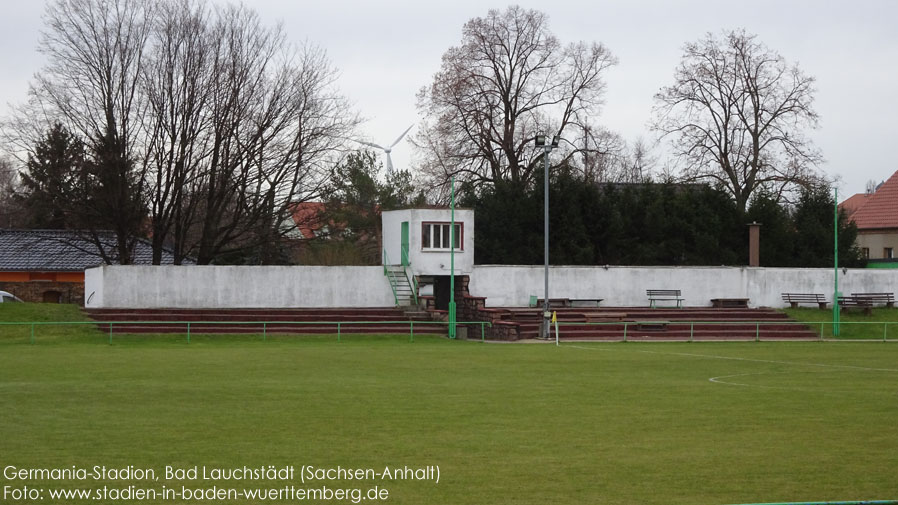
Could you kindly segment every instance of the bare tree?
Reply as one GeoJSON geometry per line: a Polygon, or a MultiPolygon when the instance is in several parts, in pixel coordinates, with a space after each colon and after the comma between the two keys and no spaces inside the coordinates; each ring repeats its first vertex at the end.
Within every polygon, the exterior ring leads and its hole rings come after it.
{"type": "Polygon", "coordinates": [[[576,146],[580,151],[582,156],[581,165],[570,164],[570,168],[587,182],[604,183],[642,183],[652,180],[656,161],[643,139],[638,138],[630,145],[619,134],[601,127],[587,127],[583,131],[583,137],[580,145],[576,146]]]}
{"type": "Polygon", "coordinates": [[[869,195],[874,194],[880,183],[877,183],[874,179],[870,179],[866,182],[865,187],[865,194],[869,195]]]}
{"type": "Polygon", "coordinates": [[[17,175],[17,171],[11,158],[0,154],[0,227],[12,228],[20,224],[22,220],[21,209],[15,197],[20,184],[17,175]]]}
{"type": "Polygon", "coordinates": [[[199,263],[208,263],[221,256],[255,251],[255,262],[277,262],[277,245],[293,226],[290,205],[318,196],[326,178],[325,165],[331,161],[358,122],[345,100],[334,89],[336,74],[322,50],[310,45],[296,47],[288,43],[281,27],[265,27],[254,12],[241,6],[228,6],[211,11],[202,4],[188,0],[175,0],[161,5],[145,80],[150,111],[147,131],[152,184],[149,201],[153,225],[154,252],[164,243],[172,244],[176,262],[192,253],[199,263]]]}
{"type": "Polygon", "coordinates": [[[208,135],[204,138],[207,149],[193,188],[201,200],[198,218],[197,262],[204,263],[219,255],[243,249],[257,248],[262,263],[274,261],[272,248],[292,228],[291,211],[293,204],[320,196],[326,182],[327,170],[358,123],[347,102],[335,89],[336,72],[321,49],[308,45],[297,48],[287,44],[280,28],[268,29],[262,26],[256,14],[241,7],[228,7],[221,11],[211,34],[208,110],[208,135]]]}
{"type": "Polygon", "coordinates": [[[199,176],[197,168],[207,154],[206,143],[209,119],[205,109],[209,94],[207,87],[210,77],[210,41],[206,24],[210,22],[210,14],[205,5],[186,1],[170,1],[160,3],[144,73],[142,89],[146,96],[148,107],[146,118],[148,178],[148,207],[152,230],[153,262],[158,264],[167,245],[171,247],[175,264],[180,264],[190,253],[190,234],[199,201],[191,191],[191,186],[199,176]]]}
{"type": "Polygon", "coordinates": [[[461,45],[449,49],[443,56],[442,65],[431,85],[422,89],[418,96],[418,107],[425,120],[415,141],[422,154],[422,169],[431,184],[438,187],[445,184],[452,175],[476,185],[501,180],[529,182],[541,158],[531,144],[536,134],[570,135],[563,156],[556,156],[557,164],[579,163],[577,154],[589,148],[578,142],[585,135],[590,136],[597,130],[588,128],[588,119],[597,114],[604,88],[604,72],[617,61],[602,44],[578,42],[563,46],[549,30],[547,15],[513,5],[504,11],[490,10],[486,17],[469,20],[463,27],[461,45]]]}
{"type": "Polygon", "coordinates": [[[803,129],[817,127],[818,116],[813,107],[814,79],[759,42],[755,36],[741,31],[726,32],[720,40],[710,33],[700,41],[686,44],[681,62],[675,73],[675,84],[662,88],[656,95],[654,130],[670,140],[677,156],[685,166],[681,175],[689,181],[710,181],[724,187],[731,192],[739,208],[744,210],[753,192],[760,188],[783,199],[789,191],[815,180],[814,167],[821,159],[820,153],[803,134],[803,129]]]}
{"type": "Polygon", "coordinates": [[[32,152],[51,124],[60,123],[85,142],[88,148],[71,204],[96,236],[96,229],[112,229],[118,237],[117,255],[126,263],[137,235],[150,234],[156,263],[160,262],[164,248],[172,247],[176,264],[189,255],[206,264],[229,254],[239,256],[252,249],[259,262],[273,262],[282,236],[292,228],[291,205],[320,195],[331,162],[342,154],[342,146],[359,121],[335,87],[336,73],[322,50],[308,44],[298,47],[289,43],[281,27],[265,27],[253,11],[242,6],[207,7],[203,0],[55,0],[47,7],[47,27],[40,46],[50,62],[32,86],[32,101],[19,109],[19,117],[5,124],[4,133],[14,147],[32,152]]]}
{"type": "Polygon", "coordinates": [[[106,258],[116,257],[122,263],[130,262],[135,242],[144,216],[141,130],[144,105],[139,89],[145,47],[152,23],[152,3],[135,0],[55,0],[47,5],[38,49],[47,57],[47,65],[35,77],[30,89],[31,101],[18,110],[19,118],[5,125],[5,134],[12,145],[29,155],[53,125],[60,124],[88,144],[88,155],[78,179],[77,191],[68,195],[70,205],[66,212],[79,215],[72,220],[86,226],[85,231],[106,258]],[[116,243],[110,248],[108,240],[101,240],[99,230],[109,230],[115,233],[116,243]]]}

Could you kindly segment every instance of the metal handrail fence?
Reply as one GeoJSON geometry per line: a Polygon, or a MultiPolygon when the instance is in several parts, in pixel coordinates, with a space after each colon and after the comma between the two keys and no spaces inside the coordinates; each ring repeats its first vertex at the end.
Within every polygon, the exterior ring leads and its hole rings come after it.
{"type": "MultiPolygon", "coordinates": [[[[418,290],[419,288],[417,279],[413,274],[410,278],[407,266],[411,264],[409,255],[407,250],[403,249],[401,252],[401,264],[403,273],[408,283],[412,290],[414,305],[418,306],[418,290]]],[[[384,274],[389,277],[388,272],[389,260],[386,248],[383,248],[383,262],[384,274]]],[[[394,297],[394,303],[398,304],[398,292],[391,277],[390,282],[394,297]]]]}
{"type": "Polygon", "coordinates": [[[388,279],[394,298],[394,304],[398,305],[398,296],[395,283],[388,273],[388,269],[389,263],[387,252],[385,248],[382,250],[383,256],[383,268],[384,274],[388,279]]]}
{"type": "MultiPolygon", "coordinates": [[[[336,328],[337,341],[341,340],[343,334],[354,334],[351,330],[353,325],[409,325],[409,340],[414,343],[414,327],[425,325],[450,325],[445,321],[413,321],[405,320],[383,321],[189,321],[149,321],[132,320],[128,321],[46,321],[24,322],[0,322],[0,329],[7,327],[24,326],[30,328],[30,343],[36,343],[35,329],[39,327],[60,326],[94,326],[108,331],[108,341],[112,344],[114,328],[131,325],[152,326],[175,325],[184,326],[188,344],[192,334],[203,333],[197,326],[237,326],[250,325],[261,326],[262,340],[267,340],[269,329],[284,325],[297,326],[332,326],[336,328]]],[[[871,331],[870,338],[854,338],[850,337],[834,338],[824,336],[826,327],[835,324],[831,321],[821,322],[774,321],[670,321],[664,322],[670,326],[689,326],[688,342],[695,341],[695,330],[703,325],[726,326],[754,326],[754,341],[761,341],[761,329],[765,326],[782,326],[786,325],[814,329],[820,341],[858,341],[869,340],[898,342],[898,338],[889,338],[888,332],[889,326],[898,327],[898,321],[863,321],[851,322],[841,321],[836,324],[843,326],[864,326],[874,328],[877,336],[871,331]],[[879,330],[881,326],[881,337],[878,336],[879,330]]],[[[626,342],[633,337],[633,328],[641,324],[659,324],[657,320],[604,322],[573,322],[559,321],[561,328],[573,326],[595,327],[610,326],[623,326],[622,341],[626,342]]],[[[493,324],[488,321],[460,321],[455,324],[479,326],[481,341],[485,341],[485,330],[493,324]]],[[[649,335],[655,331],[644,330],[649,335]]],[[[565,338],[562,330],[561,338],[565,338]]]]}
{"type": "MultiPolygon", "coordinates": [[[[724,326],[738,326],[755,325],[755,341],[760,341],[760,329],[764,326],[779,326],[786,325],[806,327],[810,329],[819,327],[818,338],[822,340],[845,341],[857,341],[865,339],[851,338],[824,338],[824,328],[836,324],[841,326],[858,325],[882,326],[882,338],[871,338],[866,340],[888,341],[888,325],[898,326],[898,321],[855,321],[851,322],[841,321],[834,323],[832,321],[820,322],[782,321],[753,321],[749,320],[741,321],[681,321],[675,320],[663,322],[668,325],[690,326],[690,335],[688,341],[694,341],[694,332],[697,326],[705,325],[724,326]]],[[[603,322],[575,322],[559,321],[558,325],[567,326],[623,326],[623,341],[628,341],[628,330],[639,325],[650,324],[658,324],[659,320],[650,320],[603,322]]]]}
{"type": "MultiPolygon", "coordinates": [[[[62,321],[40,322],[0,322],[0,327],[15,326],[30,326],[30,344],[36,344],[35,327],[46,326],[77,326],[90,325],[100,327],[108,330],[108,340],[111,345],[113,338],[113,330],[114,326],[139,325],[153,326],[158,325],[184,325],[188,344],[191,339],[191,327],[200,326],[261,325],[263,340],[267,340],[269,328],[280,325],[303,326],[335,326],[337,331],[337,342],[341,341],[343,334],[354,334],[351,330],[351,325],[409,325],[409,340],[414,343],[414,329],[416,325],[450,325],[445,321],[411,321],[407,320],[387,321],[244,321],[136,321],[62,321]]],[[[492,323],[488,321],[469,321],[455,323],[463,325],[480,325],[481,341],[485,341],[485,327],[492,327],[492,323]]]]}

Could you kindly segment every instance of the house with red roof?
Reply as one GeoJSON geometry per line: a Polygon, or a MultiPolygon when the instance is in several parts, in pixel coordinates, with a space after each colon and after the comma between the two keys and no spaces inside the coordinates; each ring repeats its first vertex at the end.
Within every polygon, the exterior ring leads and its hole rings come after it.
{"type": "Polygon", "coordinates": [[[323,217],[325,209],[325,203],[321,202],[300,202],[291,205],[291,212],[295,229],[295,233],[288,234],[291,238],[302,239],[311,239],[317,236],[328,233],[328,226],[323,217]]]}
{"type": "Polygon", "coordinates": [[[840,209],[845,209],[849,217],[856,225],[858,229],[857,245],[870,261],[871,266],[886,266],[898,268],[898,170],[892,176],[878,187],[873,193],[855,195],[840,204],[840,209]]]}
{"type": "Polygon", "coordinates": [[[858,193],[839,204],[839,209],[845,211],[847,216],[850,220],[856,211],[860,209],[865,204],[867,200],[873,193],[858,193]]]}

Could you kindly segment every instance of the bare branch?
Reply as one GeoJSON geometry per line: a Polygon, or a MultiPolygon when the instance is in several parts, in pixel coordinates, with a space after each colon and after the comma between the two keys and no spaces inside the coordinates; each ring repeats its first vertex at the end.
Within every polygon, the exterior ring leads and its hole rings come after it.
{"type": "Polygon", "coordinates": [[[803,129],[817,127],[818,115],[813,109],[814,79],[802,73],[799,69],[743,31],[725,33],[722,41],[710,34],[700,41],[687,44],[673,85],[662,88],[655,96],[654,130],[667,139],[685,165],[681,175],[687,180],[711,179],[728,189],[741,209],[745,209],[753,192],[761,187],[786,198],[789,192],[816,179],[813,167],[821,161],[820,153],[802,134],[803,129]]]}

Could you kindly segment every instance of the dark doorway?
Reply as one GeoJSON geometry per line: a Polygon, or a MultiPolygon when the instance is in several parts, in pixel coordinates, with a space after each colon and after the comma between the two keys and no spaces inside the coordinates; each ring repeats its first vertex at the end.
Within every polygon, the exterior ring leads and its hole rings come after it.
{"type": "Polygon", "coordinates": [[[62,293],[58,291],[45,291],[42,296],[42,301],[45,303],[61,303],[62,299],[62,293]]]}
{"type": "Polygon", "coordinates": [[[434,286],[433,290],[435,301],[436,310],[448,310],[448,307],[450,299],[450,276],[434,276],[434,286]]]}
{"type": "MultiPolygon", "coordinates": [[[[450,275],[433,275],[433,300],[437,310],[449,310],[449,299],[452,292],[449,288],[450,275]]],[[[466,293],[465,287],[468,275],[455,275],[455,292],[458,293],[455,303],[462,304],[461,293],[466,293]]]]}

